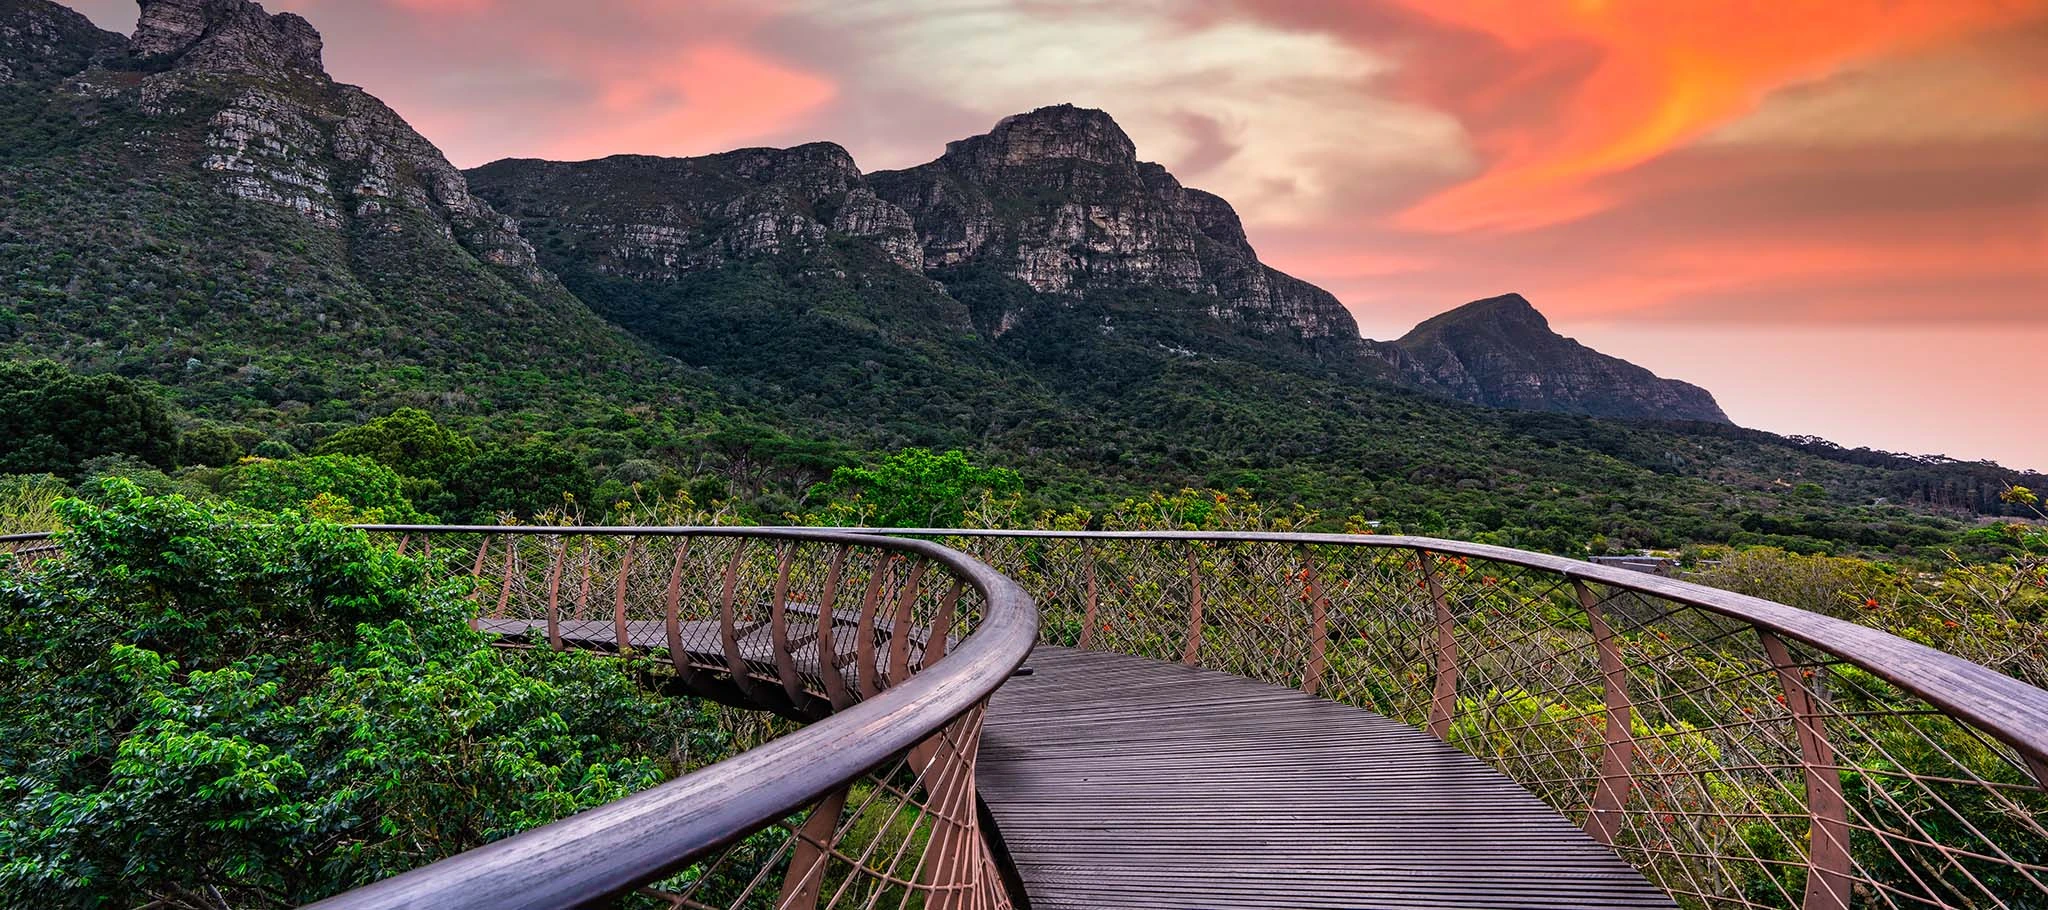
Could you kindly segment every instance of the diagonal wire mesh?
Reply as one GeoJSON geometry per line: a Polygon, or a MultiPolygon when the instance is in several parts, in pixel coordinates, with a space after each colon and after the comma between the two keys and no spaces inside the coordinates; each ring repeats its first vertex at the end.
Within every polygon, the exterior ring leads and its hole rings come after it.
{"type": "MultiPolygon", "coordinates": [[[[1010,535],[997,531],[944,538],[1024,582],[1045,603],[1047,641],[1197,665],[1306,691],[1414,725],[1483,760],[1571,819],[1688,908],[1951,908],[2048,907],[2048,797],[2011,729],[1988,730],[1894,682],[1878,667],[1787,636],[1734,613],[1614,580],[1616,572],[1573,571],[1560,560],[1488,558],[1484,549],[1430,541],[1273,534],[1010,535]]],[[[2018,719],[2016,727],[2048,728],[2044,714],[2018,719]]]]}
{"type": "MultiPolygon", "coordinates": [[[[2048,693],[1907,643],[1781,607],[1529,554],[1421,539],[1241,534],[1130,536],[950,532],[942,538],[1019,582],[1040,599],[1044,641],[1196,665],[1302,690],[1411,724],[1484,761],[1572,820],[1688,908],[2048,908],[2048,797],[2041,785],[2048,693]],[[2003,699],[1998,710],[1961,710],[1966,699],[2003,699]],[[1934,668],[1906,673],[1872,653],[1934,668]]],[[[479,625],[511,646],[588,648],[647,658],[651,683],[782,716],[808,721],[872,700],[941,660],[989,616],[986,592],[932,558],[839,540],[678,532],[602,532],[565,528],[390,532],[444,578],[471,578],[479,625]]],[[[644,886],[634,899],[674,907],[1003,907],[1010,901],[974,805],[973,770],[985,698],[906,749],[644,886]]],[[[14,571],[51,552],[48,543],[10,541],[14,571]]],[[[758,724],[740,741],[765,741],[785,728],[758,724]]]]}
{"type": "MultiPolygon", "coordinates": [[[[859,541],[721,532],[598,530],[568,527],[484,529],[392,528],[381,533],[443,580],[470,579],[478,626],[505,646],[589,649],[633,658],[652,685],[737,707],[719,716],[733,725],[738,748],[768,741],[797,721],[815,721],[878,697],[935,665],[983,624],[992,603],[979,582],[928,553],[859,541]],[[765,710],[791,721],[762,723],[765,710]]],[[[973,777],[985,698],[863,774],[835,783],[822,799],[794,805],[767,823],[639,886],[627,902],[687,908],[1004,908],[1011,901],[979,819],[973,777]]]]}

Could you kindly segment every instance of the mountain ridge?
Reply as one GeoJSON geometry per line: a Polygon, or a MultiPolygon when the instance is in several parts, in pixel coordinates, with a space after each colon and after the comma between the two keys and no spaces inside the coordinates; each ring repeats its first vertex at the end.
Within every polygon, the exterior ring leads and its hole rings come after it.
{"type": "Polygon", "coordinates": [[[1669,546],[1689,540],[1853,541],[1871,547],[1932,545],[1938,519],[1869,504],[1879,498],[1990,513],[2014,472],[1838,450],[1721,424],[1620,421],[1473,406],[1408,379],[1356,337],[1297,324],[1256,281],[1265,273],[1228,204],[1134,158],[1100,115],[1060,109],[1046,117],[1103,121],[1071,141],[1012,118],[1006,143],[969,143],[945,166],[865,175],[837,145],[741,150],[695,160],[617,156],[587,185],[580,164],[516,162],[462,174],[383,103],[314,69],[309,36],[244,0],[147,0],[222,15],[229,29],[168,28],[167,51],[143,56],[42,0],[0,0],[0,40],[5,66],[36,77],[0,84],[0,350],[15,359],[52,359],[75,371],[140,377],[169,393],[226,464],[266,437],[309,451],[336,430],[401,407],[420,407],[491,442],[558,442],[621,495],[644,482],[664,497],[689,486],[700,503],[735,497],[756,520],[788,514],[832,465],[913,446],[966,449],[1031,476],[1033,506],[1100,508],[1134,492],[1207,486],[1405,526],[1563,552],[1599,534],[1618,546],[1669,546]],[[911,216],[941,196],[987,221],[911,216]],[[1046,178],[1043,185],[1006,184],[984,168],[1020,167],[1046,178]],[[975,255],[932,261],[970,233],[982,239],[975,255]]]}
{"type": "MultiPolygon", "coordinates": [[[[577,372],[652,375],[676,368],[591,313],[540,267],[512,224],[468,191],[464,176],[391,108],[361,89],[333,81],[319,66],[321,38],[304,19],[244,0],[143,0],[134,38],[76,30],[70,47],[19,48],[0,60],[13,71],[32,61],[59,61],[69,73],[0,87],[0,114],[14,137],[0,153],[0,266],[13,276],[4,339],[83,367],[120,369],[277,421],[338,398],[397,394],[458,409],[486,407],[493,398],[532,395],[501,379],[489,390],[477,383],[472,358],[545,361],[577,372]],[[402,380],[395,370],[419,369],[419,380],[402,380]]],[[[0,31],[28,32],[22,24],[83,17],[43,0],[0,0],[0,31]]]]}
{"type": "MultiPolygon", "coordinates": [[[[465,172],[485,196],[521,221],[524,232],[566,233],[592,269],[608,275],[658,283],[739,262],[786,254],[818,255],[834,235],[874,243],[886,258],[967,303],[975,330],[996,341],[1045,308],[1031,295],[1071,301],[1096,293],[1161,291],[1186,295],[1189,309],[1350,375],[1394,380],[1471,404],[1609,417],[1730,422],[1708,392],[1589,349],[1553,332],[1540,315],[1505,332],[1488,328],[1490,309],[1470,304],[1424,323],[1404,338],[1385,343],[1361,338],[1354,317],[1331,293],[1262,263],[1228,200],[1181,184],[1163,166],[1139,160],[1136,145],[1107,112],[1059,104],[1001,118],[989,132],[949,142],[938,159],[914,167],[863,173],[845,147],[827,141],[682,158],[619,155],[579,163],[505,158],[465,172]],[[973,296],[950,287],[962,273],[1016,281],[1031,293],[973,296]],[[1460,313],[1448,336],[1430,327],[1460,313]]],[[[549,262],[557,272],[578,270],[568,256],[549,262]]]]}

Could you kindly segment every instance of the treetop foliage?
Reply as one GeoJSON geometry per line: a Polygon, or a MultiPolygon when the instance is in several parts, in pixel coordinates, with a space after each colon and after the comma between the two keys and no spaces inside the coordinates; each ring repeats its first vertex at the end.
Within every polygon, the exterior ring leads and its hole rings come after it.
{"type": "Polygon", "coordinates": [[[50,907],[288,907],[315,900],[629,794],[682,771],[691,754],[717,745],[695,702],[646,694],[615,661],[585,653],[493,649],[469,626],[464,584],[432,584],[420,564],[343,527],[288,511],[253,521],[245,509],[153,496],[117,479],[95,491],[95,502],[64,501],[63,558],[0,581],[0,686],[11,708],[0,716],[0,905],[50,907]]]}

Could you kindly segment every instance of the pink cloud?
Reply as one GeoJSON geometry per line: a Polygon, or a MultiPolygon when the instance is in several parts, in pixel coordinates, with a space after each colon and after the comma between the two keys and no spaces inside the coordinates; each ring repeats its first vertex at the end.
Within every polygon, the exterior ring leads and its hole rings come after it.
{"type": "Polygon", "coordinates": [[[837,87],[827,79],[789,66],[740,45],[722,42],[681,49],[673,59],[629,68],[598,64],[593,108],[565,126],[563,134],[542,148],[544,157],[589,158],[627,152],[642,154],[693,154],[757,140],[763,135],[791,128],[837,96],[837,87]]]}

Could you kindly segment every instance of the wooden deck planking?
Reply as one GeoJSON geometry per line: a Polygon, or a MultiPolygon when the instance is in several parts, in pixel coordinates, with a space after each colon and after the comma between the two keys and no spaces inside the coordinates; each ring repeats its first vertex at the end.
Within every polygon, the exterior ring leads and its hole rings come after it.
{"type": "MultiPolygon", "coordinates": [[[[1359,709],[1226,674],[1135,657],[1041,645],[1031,659],[1032,674],[1012,678],[996,693],[985,721],[976,781],[1035,910],[1246,908],[1430,910],[1671,910],[1673,902],[1608,850],[1505,776],[1416,729],[1359,709]]],[[[610,647],[617,631],[609,619],[560,621],[564,641],[583,647],[610,647]]],[[[684,645],[700,660],[722,661],[716,621],[683,622],[684,645]]],[[[628,621],[628,641],[639,647],[666,647],[666,630],[660,622],[628,621]]],[[[738,636],[745,660],[772,662],[765,627],[738,636]]],[[[483,630],[508,635],[545,631],[544,621],[482,620],[483,630]]],[[[816,672],[816,650],[801,657],[803,673],[816,672]]]]}
{"type": "Polygon", "coordinates": [[[994,697],[986,722],[977,781],[1035,910],[1082,908],[1441,908],[1448,910],[1672,908],[1671,900],[1633,869],[1507,777],[1415,729],[1355,708],[1232,676],[1134,657],[1041,646],[1031,659],[1032,674],[1011,679],[994,697]]]}

